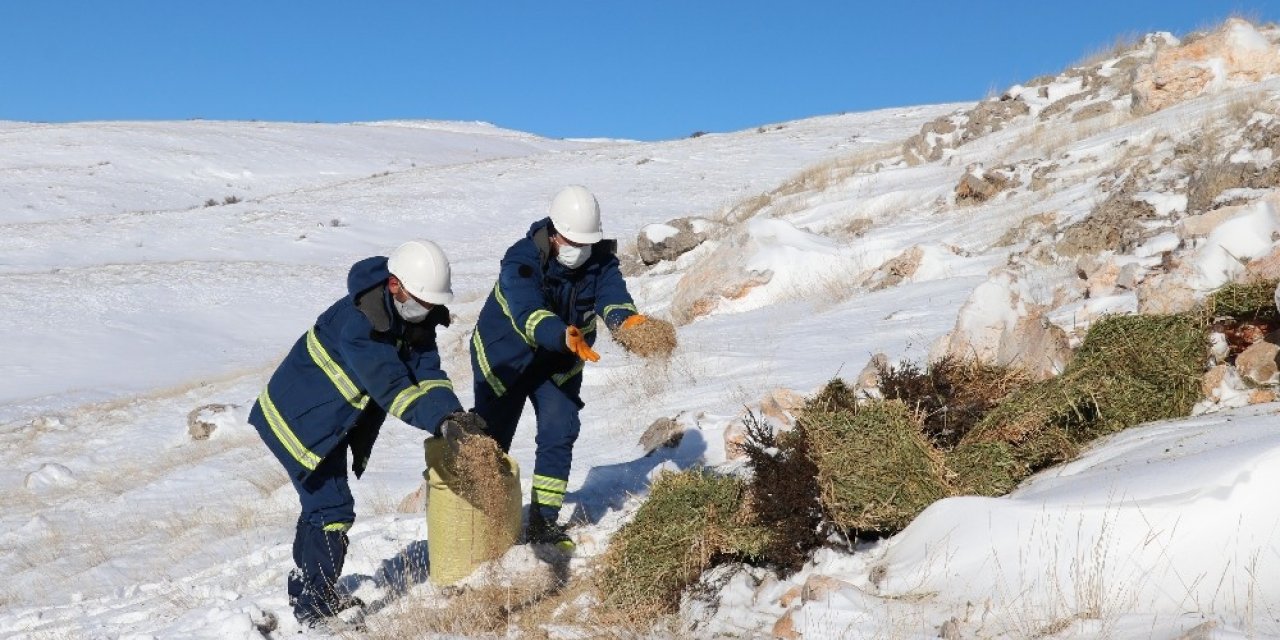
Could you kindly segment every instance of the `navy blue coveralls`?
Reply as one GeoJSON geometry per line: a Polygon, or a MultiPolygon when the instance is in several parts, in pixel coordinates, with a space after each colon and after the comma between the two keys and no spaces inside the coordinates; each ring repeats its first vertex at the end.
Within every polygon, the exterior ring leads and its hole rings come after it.
{"type": "Polygon", "coordinates": [[[352,468],[358,479],[363,472],[387,412],[411,425],[437,435],[443,419],[462,408],[442,368],[435,344],[436,326],[448,324],[448,309],[438,305],[422,323],[407,324],[395,313],[388,287],[387,257],[364,258],[350,268],[347,294],[319,316],[314,326],[296,342],[258,398],[248,419],[283,465],[300,497],[301,508],[293,548],[296,569],[289,577],[289,595],[299,619],[336,614],[338,598],[333,586],[341,572],[347,545],[346,532],[355,520],[354,503],[347,479],[347,450],[352,451],[352,468]]]}
{"type": "Polygon", "coordinates": [[[567,349],[565,331],[570,324],[579,328],[590,345],[596,341],[596,318],[602,318],[611,331],[637,312],[623,278],[611,242],[596,243],[587,262],[572,271],[550,257],[551,221],[545,218],[533,224],[525,238],[515,243],[502,258],[498,280],[482,309],[471,342],[476,412],[486,421],[489,434],[508,451],[526,400],[531,400],[537,419],[536,450],[532,502],[542,517],[555,522],[563,502],[572,461],[572,449],[579,434],[583,361],[567,349]]]}

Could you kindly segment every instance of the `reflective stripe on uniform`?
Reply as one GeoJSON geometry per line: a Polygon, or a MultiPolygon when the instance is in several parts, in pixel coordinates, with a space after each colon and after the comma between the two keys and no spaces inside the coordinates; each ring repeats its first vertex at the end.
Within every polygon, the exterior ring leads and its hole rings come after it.
{"type": "Polygon", "coordinates": [[[342,532],[346,532],[351,528],[353,523],[345,522],[327,523],[323,528],[324,531],[329,532],[337,531],[342,532]]]}
{"type": "Polygon", "coordinates": [[[477,328],[473,333],[472,341],[476,356],[477,361],[481,369],[481,372],[495,394],[500,397],[505,394],[506,390],[505,386],[495,373],[494,373],[488,360],[483,342],[477,328]]]}
{"type": "Polygon", "coordinates": [[[518,335],[530,346],[535,346],[534,341],[519,328],[506,300],[501,290],[500,281],[495,283],[494,292],[495,297],[504,313],[508,318],[512,325],[514,332],[518,335]]]}
{"type": "Polygon", "coordinates": [[[561,506],[567,489],[567,481],[547,476],[534,474],[533,479],[533,501],[537,504],[556,507],[561,506]]]}
{"type": "Polygon", "coordinates": [[[569,371],[559,374],[553,374],[551,377],[552,381],[558,386],[562,386],[568,381],[583,371],[584,367],[584,363],[580,358],[577,363],[569,371]]]}
{"type": "Polygon", "coordinates": [[[615,304],[606,306],[603,311],[602,315],[606,317],[612,312],[616,310],[627,310],[634,313],[638,313],[637,307],[631,303],[623,303],[621,304],[615,304]]]}
{"type": "Polygon", "coordinates": [[[538,309],[528,315],[525,327],[525,334],[532,345],[535,341],[535,332],[538,325],[543,321],[549,318],[556,317],[551,312],[543,309],[538,309]]]}
{"type": "Polygon", "coordinates": [[[400,419],[413,403],[434,389],[441,388],[454,389],[451,381],[444,379],[439,380],[427,380],[408,387],[397,394],[390,407],[388,412],[400,419]]]}
{"type": "Polygon", "coordinates": [[[341,367],[332,358],[316,336],[314,327],[307,332],[306,341],[308,351],[313,361],[325,374],[349,404],[358,409],[363,409],[367,403],[368,399],[341,367]]]}
{"type": "Polygon", "coordinates": [[[283,418],[274,404],[269,395],[268,389],[264,389],[258,398],[259,404],[272,431],[292,457],[309,470],[314,470],[322,459],[305,447],[283,418]]]}

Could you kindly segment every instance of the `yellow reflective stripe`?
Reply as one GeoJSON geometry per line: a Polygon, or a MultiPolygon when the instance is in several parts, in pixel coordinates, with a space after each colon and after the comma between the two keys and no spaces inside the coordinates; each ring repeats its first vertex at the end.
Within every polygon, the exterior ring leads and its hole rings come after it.
{"type": "Polygon", "coordinates": [[[454,389],[450,380],[427,380],[406,388],[397,395],[391,404],[389,412],[399,418],[403,415],[410,405],[434,389],[441,388],[454,389]]]}
{"type": "Polygon", "coordinates": [[[270,397],[267,388],[260,395],[258,401],[270,428],[289,453],[305,468],[312,470],[320,463],[321,458],[309,450],[301,443],[280,414],[270,397]]]}
{"type": "Polygon", "coordinates": [[[368,400],[352,380],[332,358],[316,336],[314,327],[307,332],[306,337],[307,349],[313,361],[326,375],[344,398],[354,407],[362,409],[368,400]]]}
{"type": "Polygon", "coordinates": [[[551,375],[552,381],[559,387],[583,371],[584,363],[580,358],[577,363],[568,371],[564,373],[551,375]]]}
{"type": "Polygon", "coordinates": [[[562,493],[549,492],[545,492],[539,489],[535,488],[533,492],[534,502],[540,505],[558,507],[563,504],[564,497],[562,493]]]}
{"type": "Polygon", "coordinates": [[[487,356],[483,342],[477,328],[473,332],[473,336],[472,340],[478,362],[482,372],[486,380],[496,395],[501,396],[505,394],[506,390],[505,386],[492,370],[489,362],[487,356]]]}
{"type": "Polygon", "coordinates": [[[539,475],[533,475],[533,484],[534,488],[556,491],[563,494],[567,489],[567,480],[559,479],[551,477],[539,475]]]}
{"type": "Polygon", "coordinates": [[[612,311],[619,310],[628,310],[634,313],[638,313],[637,307],[631,303],[623,303],[621,304],[615,304],[606,306],[603,311],[603,316],[607,317],[612,311]]]}
{"type": "Polygon", "coordinates": [[[593,333],[596,331],[596,324],[593,317],[584,322],[585,326],[580,329],[583,334],[585,335],[593,333]]]}
{"type": "Polygon", "coordinates": [[[495,297],[504,313],[508,318],[512,325],[514,332],[518,335],[530,346],[534,346],[534,342],[530,337],[520,330],[513,315],[510,310],[509,306],[506,299],[501,290],[500,281],[495,284],[494,291],[495,297]]]}
{"type": "Polygon", "coordinates": [[[531,345],[535,340],[535,331],[537,327],[542,321],[556,316],[550,312],[542,309],[539,309],[529,314],[525,327],[525,332],[531,345]]]}
{"type": "Polygon", "coordinates": [[[352,523],[344,522],[337,522],[335,523],[326,524],[323,528],[323,530],[328,532],[337,531],[346,532],[352,527],[352,523]]]}

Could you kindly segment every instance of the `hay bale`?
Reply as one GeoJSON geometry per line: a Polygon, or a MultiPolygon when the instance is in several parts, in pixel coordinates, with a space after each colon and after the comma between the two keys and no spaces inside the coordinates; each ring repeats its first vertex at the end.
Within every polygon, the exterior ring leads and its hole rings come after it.
{"type": "Polygon", "coordinates": [[[673,352],[677,345],[677,339],[674,327],[671,323],[664,320],[653,318],[648,318],[643,322],[627,327],[620,326],[614,333],[616,340],[628,351],[644,357],[667,357],[673,352]]]}
{"type": "Polygon", "coordinates": [[[1265,323],[1280,322],[1280,313],[1277,309],[1275,296],[1277,281],[1272,280],[1250,283],[1230,283],[1211,293],[1206,301],[1205,308],[1210,319],[1226,316],[1242,321],[1253,321],[1265,323]]]}
{"type": "Polygon", "coordinates": [[[648,499],[638,510],[634,519],[619,530],[602,559],[599,584],[606,603],[639,612],[670,612],[678,605],[681,592],[717,562],[758,556],[768,540],[768,531],[744,521],[739,514],[746,487],[740,479],[716,475],[701,469],[661,475],[653,484],[648,499]]]}
{"type": "MultiPolygon", "coordinates": [[[[907,407],[901,401],[871,401],[853,410],[805,410],[798,423],[808,441],[811,455],[818,470],[818,481],[824,510],[835,524],[845,529],[863,532],[890,533],[900,530],[928,505],[947,495],[941,456],[924,437],[907,407]]],[[[833,390],[832,384],[824,392],[833,390]]]]}
{"type": "Polygon", "coordinates": [[[1145,422],[1187,415],[1200,395],[1199,383],[1207,357],[1206,330],[1198,318],[1188,315],[1111,316],[1096,323],[1062,376],[1026,387],[996,407],[962,440],[962,444],[1004,442],[1013,445],[1016,453],[1034,471],[1072,456],[1077,446],[1092,439],[1145,422]]]}
{"type": "Polygon", "coordinates": [[[1011,445],[1003,442],[993,442],[962,445],[946,455],[946,465],[952,476],[951,481],[957,495],[999,496],[1009,492],[1024,478],[1028,475],[1026,466],[1019,460],[1011,445]]]}

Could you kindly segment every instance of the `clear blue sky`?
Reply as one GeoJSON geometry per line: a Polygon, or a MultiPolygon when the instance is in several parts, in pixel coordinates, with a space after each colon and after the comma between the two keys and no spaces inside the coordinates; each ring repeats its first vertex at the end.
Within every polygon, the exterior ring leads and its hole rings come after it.
{"type": "Polygon", "coordinates": [[[1280,0],[1228,2],[1201,0],[1018,0],[827,2],[657,0],[574,2],[243,0],[0,0],[0,119],[42,121],[207,118],[337,122],[403,118],[479,120],[554,137],[601,136],[652,139],[683,137],[695,131],[728,131],[807,116],[915,104],[978,99],[991,90],[1060,69],[1127,33],[1166,30],[1183,34],[1237,12],[1267,20],[1280,20],[1280,0]]]}

